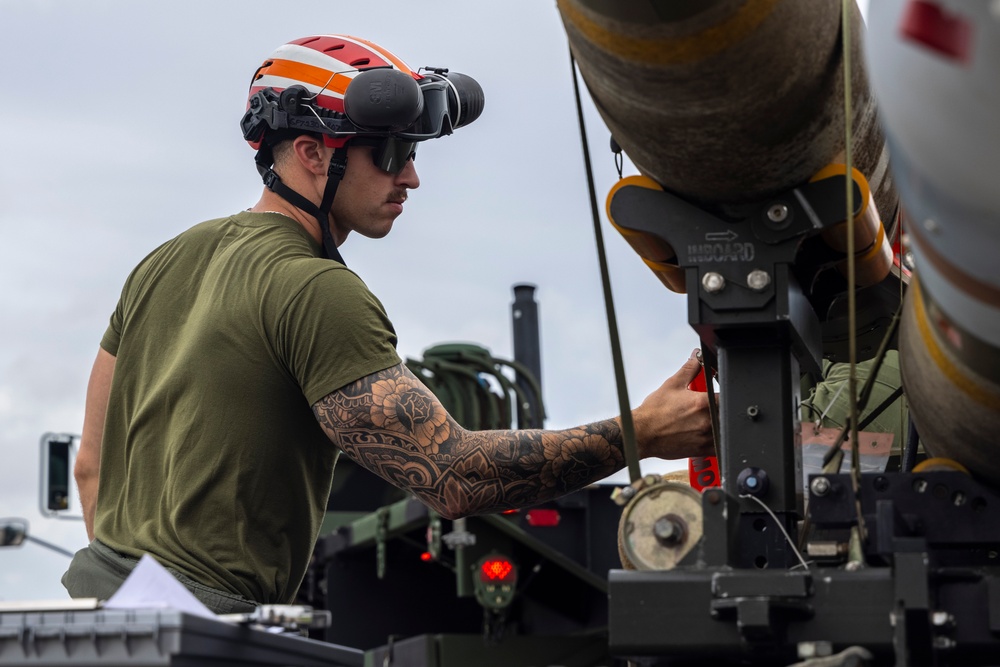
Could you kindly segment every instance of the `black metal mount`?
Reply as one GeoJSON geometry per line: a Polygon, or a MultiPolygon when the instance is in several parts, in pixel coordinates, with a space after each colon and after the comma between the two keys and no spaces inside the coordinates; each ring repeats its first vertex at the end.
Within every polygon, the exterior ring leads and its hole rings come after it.
{"type": "Polygon", "coordinates": [[[613,192],[608,211],[617,227],[654,236],[672,247],[688,288],[688,321],[700,336],[708,363],[717,359],[720,400],[718,445],[722,485],[702,493],[704,537],[675,569],[663,571],[612,571],[609,575],[609,637],[612,654],[645,665],[786,665],[863,647],[876,665],[996,665],[1000,658],[1000,496],[963,472],[865,473],[856,485],[848,474],[813,475],[804,498],[798,409],[801,371],[817,372],[823,351],[823,338],[807,273],[795,264],[816,259],[809,239],[845,219],[843,175],[798,187],[741,209],[741,215],[717,215],[668,192],[639,184],[623,184],[613,192]]]}
{"type": "MultiPolygon", "coordinates": [[[[676,264],[685,271],[688,288],[688,317],[710,358],[717,358],[721,400],[719,444],[720,469],[726,494],[736,499],[748,494],[739,482],[750,476],[767,480],[766,494],[754,494],[766,503],[791,536],[802,513],[802,467],[798,436],[798,407],[801,369],[819,373],[822,349],[819,321],[791,269],[805,240],[846,219],[843,203],[846,184],[842,175],[807,184],[741,209],[743,216],[728,219],[712,214],[666,191],[632,184],[617,188],[608,209],[617,226],[662,239],[676,251],[676,264]]],[[[761,568],[791,566],[797,559],[784,537],[758,503],[746,497],[739,501],[739,531],[741,547],[726,565],[761,568]]],[[[855,184],[856,198],[860,203],[860,189],[855,184]]]]}

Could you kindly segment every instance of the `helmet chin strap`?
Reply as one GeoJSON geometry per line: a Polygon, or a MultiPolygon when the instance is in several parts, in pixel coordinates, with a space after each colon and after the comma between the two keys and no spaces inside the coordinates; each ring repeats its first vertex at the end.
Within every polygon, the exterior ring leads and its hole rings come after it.
{"type": "Polygon", "coordinates": [[[336,261],[347,266],[339,252],[331,233],[329,215],[336,192],[346,170],[347,160],[347,147],[343,146],[334,150],[328,169],[328,178],[321,203],[318,207],[312,202],[283,183],[269,163],[270,151],[262,149],[258,151],[255,161],[266,187],[296,207],[314,216],[322,232],[323,246],[326,258],[336,261]]]}

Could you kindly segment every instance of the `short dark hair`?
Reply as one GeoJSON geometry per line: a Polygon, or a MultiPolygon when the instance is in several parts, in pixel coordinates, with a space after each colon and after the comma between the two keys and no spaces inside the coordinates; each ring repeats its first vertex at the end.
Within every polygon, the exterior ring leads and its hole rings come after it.
{"type": "Polygon", "coordinates": [[[275,167],[280,167],[291,155],[293,148],[293,139],[284,139],[271,146],[271,148],[273,163],[275,167]]]}
{"type": "Polygon", "coordinates": [[[295,132],[285,130],[272,133],[266,142],[266,147],[271,151],[271,155],[274,165],[277,166],[289,158],[291,153],[294,139],[304,134],[321,141],[321,135],[312,133],[295,132]]]}

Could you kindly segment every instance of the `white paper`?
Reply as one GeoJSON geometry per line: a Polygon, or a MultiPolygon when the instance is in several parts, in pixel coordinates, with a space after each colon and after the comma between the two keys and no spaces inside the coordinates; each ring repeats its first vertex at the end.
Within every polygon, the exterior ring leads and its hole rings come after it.
{"type": "Polygon", "coordinates": [[[215,619],[215,615],[154,558],[145,553],[122,585],[103,606],[107,609],[171,609],[203,617],[215,619]]]}

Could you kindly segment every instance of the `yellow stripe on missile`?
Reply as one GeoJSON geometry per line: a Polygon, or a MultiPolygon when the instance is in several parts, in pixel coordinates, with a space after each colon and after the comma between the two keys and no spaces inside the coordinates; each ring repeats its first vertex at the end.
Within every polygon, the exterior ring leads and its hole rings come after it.
{"type": "Polygon", "coordinates": [[[743,40],[757,29],[764,20],[769,17],[780,0],[749,0],[731,17],[722,23],[710,27],[694,35],[677,38],[648,39],[631,37],[611,30],[595,21],[579,8],[577,0],[557,0],[557,7],[566,21],[571,24],[590,42],[604,51],[634,62],[655,65],[677,65],[697,62],[718,53],[743,40]]]}
{"type": "Polygon", "coordinates": [[[1000,397],[995,393],[983,388],[981,384],[966,374],[952,362],[939,345],[929,323],[920,285],[915,276],[910,288],[916,290],[914,296],[914,313],[920,336],[928,353],[944,376],[954,385],[975,401],[993,411],[1000,411],[1000,397]]]}

